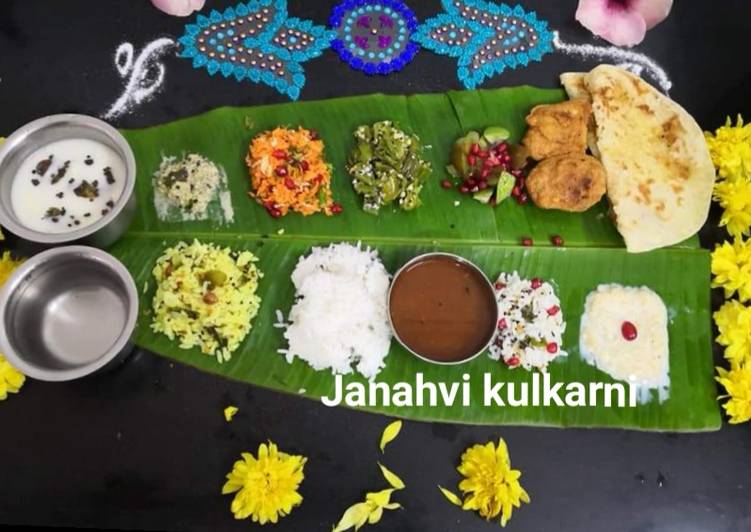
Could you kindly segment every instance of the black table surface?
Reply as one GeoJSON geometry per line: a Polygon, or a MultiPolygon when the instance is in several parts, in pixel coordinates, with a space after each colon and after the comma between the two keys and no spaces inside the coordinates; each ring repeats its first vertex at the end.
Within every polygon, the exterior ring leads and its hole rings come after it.
{"type": "MultiPolygon", "coordinates": [[[[219,494],[225,475],[242,451],[252,450],[270,437],[284,449],[309,456],[302,491],[305,503],[274,527],[276,531],[329,531],[344,509],[382,483],[375,463],[379,456],[376,445],[387,419],[231,382],[141,351],[115,372],[76,382],[55,384],[28,381],[20,393],[0,404],[0,520],[1,524],[132,529],[249,530],[250,521],[235,521],[229,510],[231,498],[219,494]],[[230,403],[241,409],[232,424],[225,423],[221,410],[230,403]]],[[[533,502],[514,512],[510,531],[708,531],[717,532],[751,530],[751,432],[748,426],[724,426],[720,432],[700,434],[666,434],[625,431],[462,426],[407,422],[400,437],[389,447],[388,462],[409,487],[397,496],[406,509],[386,514],[377,529],[400,531],[484,531],[499,527],[447,503],[435,485],[456,486],[458,456],[467,445],[504,437],[533,502]]],[[[160,36],[180,36],[185,20],[162,15],[146,0],[3,0],[0,4],[0,132],[7,134],[31,119],[61,111],[101,115],[121,93],[123,82],[114,68],[114,53],[120,42],[132,42],[138,52],[144,44],[160,36]]],[[[678,1],[669,19],[650,33],[639,49],[663,65],[675,84],[671,96],[688,109],[705,129],[712,129],[737,112],[751,113],[751,63],[747,58],[751,6],[746,0],[678,1]]],[[[284,102],[284,97],[263,86],[211,77],[192,68],[189,61],[168,56],[162,94],[114,122],[121,127],[148,126],[222,106],[284,102]]],[[[301,99],[316,99],[375,92],[398,93],[433,92],[459,88],[454,60],[424,51],[402,73],[374,78],[351,70],[330,51],[305,65],[308,80],[301,99]]],[[[529,67],[494,77],[485,87],[527,84],[556,87],[559,72],[591,68],[594,64],[557,53],[529,67]]],[[[575,1],[524,0],[524,7],[538,11],[569,42],[594,42],[591,36],[574,21],[575,1]]],[[[289,0],[290,14],[325,24],[334,1],[289,0]]],[[[421,20],[440,11],[439,0],[412,0],[412,6],[421,20]]],[[[705,228],[702,241],[709,247],[719,233],[705,228]]],[[[207,0],[207,8],[226,8],[231,0],[207,0]]]]}

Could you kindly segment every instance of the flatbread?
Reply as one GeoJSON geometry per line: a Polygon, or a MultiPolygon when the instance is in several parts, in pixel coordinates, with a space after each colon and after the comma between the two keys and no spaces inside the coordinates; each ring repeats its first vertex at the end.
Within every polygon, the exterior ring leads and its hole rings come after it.
{"type": "MultiPolygon", "coordinates": [[[[580,73],[572,72],[570,73],[563,73],[560,77],[561,83],[570,99],[585,99],[591,104],[592,98],[585,84],[586,73],[580,73]]],[[[587,145],[592,155],[599,159],[600,155],[597,145],[596,124],[594,114],[592,114],[587,125],[587,145]]]]}
{"type": "MultiPolygon", "coordinates": [[[[643,252],[679,243],[697,233],[707,219],[715,177],[714,169],[702,130],[687,111],[637,76],[623,69],[609,65],[600,65],[584,77],[584,84],[591,97],[597,130],[597,146],[607,174],[607,193],[613,209],[616,225],[630,252],[643,252]]],[[[581,90],[581,83],[573,83],[574,90],[581,90]]]]}

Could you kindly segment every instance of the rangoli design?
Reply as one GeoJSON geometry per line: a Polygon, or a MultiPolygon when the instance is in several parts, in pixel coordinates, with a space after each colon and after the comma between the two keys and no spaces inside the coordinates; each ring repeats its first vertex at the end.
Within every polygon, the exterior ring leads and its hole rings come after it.
{"type": "MultiPolygon", "coordinates": [[[[294,100],[298,98],[306,79],[302,64],[331,47],[347,65],[371,75],[384,75],[401,70],[412,61],[421,46],[439,54],[457,58],[457,79],[470,90],[508,69],[523,67],[554,51],[587,59],[609,60],[638,74],[646,73],[655,79],[666,93],[670,87],[670,81],[663,69],[647,56],[633,51],[612,47],[566,43],[533,11],[526,11],[521,7],[481,0],[441,0],[444,11],[420,24],[411,9],[400,0],[343,0],[333,8],[328,27],[316,25],[311,21],[288,17],[286,0],[251,0],[221,12],[214,10],[208,16],[198,15],[195,23],[185,25],[185,33],[179,40],[181,47],[180,56],[191,59],[194,67],[240,81],[266,84],[294,100]]],[[[144,92],[132,86],[133,98],[144,92]]],[[[112,113],[120,112],[116,104],[112,113]]]]}
{"type": "Polygon", "coordinates": [[[306,80],[302,63],[318,56],[329,47],[336,33],[322,26],[314,25],[311,21],[288,17],[286,0],[253,0],[227,9],[223,13],[213,10],[209,17],[198,15],[195,23],[186,25],[184,35],[178,40],[182,47],[180,56],[192,59],[194,68],[205,68],[210,75],[220,74],[228,78],[232,76],[238,81],[248,80],[255,83],[263,83],[296,100],[306,80]]]}
{"type": "Polygon", "coordinates": [[[538,20],[535,12],[526,12],[519,6],[512,8],[505,4],[497,4],[480,0],[442,0],[445,12],[428,20],[420,26],[413,38],[423,46],[440,54],[458,58],[457,78],[467,87],[471,89],[509,68],[528,65],[530,61],[540,61],[543,55],[552,51],[553,34],[548,30],[546,21],[538,20]]]}
{"type": "Polygon", "coordinates": [[[400,70],[412,60],[419,49],[418,45],[411,41],[412,34],[417,30],[418,22],[412,10],[399,0],[346,0],[335,7],[329,20],[329,25],[338,33],[331,45],[332,49],[337,52],[341,59],[353,68],[371,75],[377,74],[384,75],[400,70]]]}

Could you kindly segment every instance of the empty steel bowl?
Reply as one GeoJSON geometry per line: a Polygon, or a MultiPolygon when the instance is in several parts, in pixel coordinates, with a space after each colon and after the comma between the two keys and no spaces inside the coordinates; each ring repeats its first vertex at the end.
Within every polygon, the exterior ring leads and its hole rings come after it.
{"type": "Polygon", "coordinates": [[[16,270],[0,291],[0,350],[14,367],[32,378],[47,381],[68,381],[88,375],[120,361],[132,350],[131,336],[136,324],[138,309],[138,296],[134,281],[123,265],[112,256],[98,249],[84,246],[67,246],[47,250],[31,258],[16,270]]]}
{"type": "Polygon", "coordinates": [[[136,203],[134,191],[136,175],[136,167],[134,155],[126,139],[114,128],[105,122],[89,116],[74,114],[60,114],[46,117],[30,122],[10,135],[0,149],[0,225],[19,237],[37,243],[50,245],[76,242],[94,245],[98,247],[107,247],[119,239],[129,226],[135,213],[136,203]],[[46,233],[33,230],[23,225],[15,213],[11,200],[11,190],[17,171],[26,158],[37,149],[47,144],[67,138],[85,138],[97,141],[111,148],[121,157],[126,169],[125,186],[121,196],[107,214],[92,224],[83,228],[62,233],[46,233]]]}

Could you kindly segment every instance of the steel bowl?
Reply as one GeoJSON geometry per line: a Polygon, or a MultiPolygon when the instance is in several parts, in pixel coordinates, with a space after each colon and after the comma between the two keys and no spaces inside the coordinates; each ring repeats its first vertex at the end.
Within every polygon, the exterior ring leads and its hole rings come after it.
{"type": "Polygon", "coordinates": [[[77,379],[115,365],[126,357],[132,349],[131,336],[136,324],[138,309],[138,296],[136,286],[130,274],[117,259],[99,249],[83,246],[67,246],[50,249],[34,256],[21,265],[0,290],[0,350],[14,367],[30,377],[45,381],[65,381],[77,379]]]}
{"type": "Polygon", "coordinates": [[[42,244],[51,245],[67,243],[83,243],[100,247],[107,247],[120,238],[132,222],[136,207],[136,200],[134,190],[136,175],[136,165],[133,153],[127,141],[115,128],[100,120],[89,116],[74,114],[57,114],[38,119],[25,125],[11,134],[0,148],[0,224],[10,232],[26,240],[42,244]],[[111,148],[121,157],[126,169],[125,186],[121,196],[107,214],[92,224],[83,228],[62,233],[46,233],[33,230],[23,225],[15,214],[11,200],[11,189],[19,167],[29,155],[42,146],[65,138],[85,138],[97,141],[111,148]]]}
{"type": "MultiPolygon", "coordinates": [[[[486,284],[490,294],[495,298],[495,294],[494,285],[479,267],[465,258],[455,254],[443,252],[431,252],[419,255],[406,262],[394,275],[388,291],[387,304],[389,322],[393,335],[402,346],[413,355],[422,360],[429,363],[438,365],[449,366],[463,364],[475,359],[488,349],[495,335],[495,331],[490,335],[479,350],[475,353],[462,359],[453,361],[441,361],[430,358],[416,351],[409,345],[401,339],[395,326],[392,320],[391,311],[391,303],[392,291],[396,281],[402,273],[419,262],[432,258],[439,257],[451,259],[459,263],[466,265],[479,274],[486,284]]],[[[498,322],[498,314],[496,313],[495,321],[498,322]]]]}

